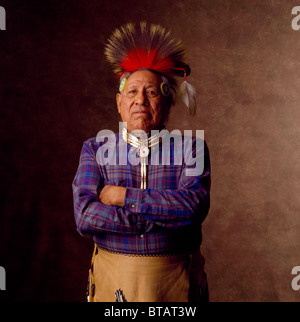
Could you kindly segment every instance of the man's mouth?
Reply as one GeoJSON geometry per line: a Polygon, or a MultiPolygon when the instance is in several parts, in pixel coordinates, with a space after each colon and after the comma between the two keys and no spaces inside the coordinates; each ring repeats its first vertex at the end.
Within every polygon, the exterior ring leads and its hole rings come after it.
{"type": "Polygon", "coordinates": [[[146,111],[135,111],[137,112],[133,112],[133,114],[148,114],[148,112],[146,111]]]}

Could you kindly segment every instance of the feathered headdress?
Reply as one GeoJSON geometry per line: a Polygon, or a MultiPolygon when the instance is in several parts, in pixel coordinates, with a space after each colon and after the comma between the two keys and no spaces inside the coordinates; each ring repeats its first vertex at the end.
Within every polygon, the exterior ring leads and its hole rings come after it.
{"type": "Polygon", "coordinates": [[[129,23],[115,30],[109,39],[105,49],[105,54],[108,61],[112,64],[113,70],[117,77],[121,78],[123,74],[127,72],[131,73],[140,69],[148,69],[156,72],[166,77],[174,91],[177,85],[176,76],[184,77],[184,81],[180,88],[180,92],[186,105],[189,107],[191,113],[195,114],[195,89],[186,81],[186,77],[190,74],[191,70],[189,66],[184,62],[185,48],[181,41],[172,38],[169,31],[159,25],[145,23],[144,21],[138,24],[129,23]]]}

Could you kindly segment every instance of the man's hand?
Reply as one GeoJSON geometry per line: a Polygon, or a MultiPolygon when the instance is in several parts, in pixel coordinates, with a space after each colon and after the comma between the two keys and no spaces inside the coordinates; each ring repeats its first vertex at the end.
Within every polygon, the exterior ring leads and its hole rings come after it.
{"type": "Polygon", "coordinates": [[[110,206],[117,206],[122,207],[124,204],[125,199],[126,189],[125,187],[122,187],[110,185],[106,185],[101,191],[99,197],[100,202],[110,206]]]}

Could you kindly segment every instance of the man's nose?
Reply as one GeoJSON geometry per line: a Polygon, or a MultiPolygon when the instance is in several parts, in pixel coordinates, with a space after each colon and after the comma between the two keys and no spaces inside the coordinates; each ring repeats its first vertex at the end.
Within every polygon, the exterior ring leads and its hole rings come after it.
{"type": "Polygon", "coordinates": [[[139,91],[136,96],[136,101],[135,99],[136,104],[143,105],[145,105],[147,97],[146,99],[146,93],[143,91],[139,91]]]}

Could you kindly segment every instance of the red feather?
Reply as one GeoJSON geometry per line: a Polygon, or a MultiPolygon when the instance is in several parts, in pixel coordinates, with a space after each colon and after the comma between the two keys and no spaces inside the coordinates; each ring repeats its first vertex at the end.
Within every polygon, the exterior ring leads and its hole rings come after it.
{"type": "Polygon", "coordinates": [[[157,54],[157,49],[152,49],[148,52],[143,48],[138,48],[130,52],[121,62],[122,75],[125,72],[132,72],[144,68],[154,70],[160,73],[166,73],[171,71],[174,67],[172,60],[167,57],[159,58],[157,54]]]}

